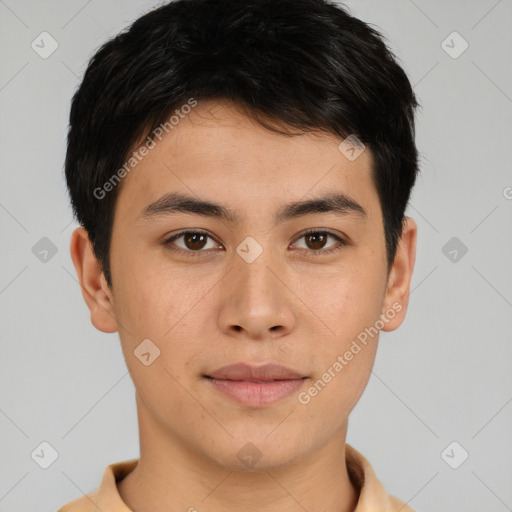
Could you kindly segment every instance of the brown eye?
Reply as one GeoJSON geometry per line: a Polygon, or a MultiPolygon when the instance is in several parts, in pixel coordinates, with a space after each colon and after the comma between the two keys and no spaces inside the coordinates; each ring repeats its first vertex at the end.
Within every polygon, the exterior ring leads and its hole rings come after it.
{"type": "Polygon", "coordinates": [[[314,233],[305,235],[306,246],[310,249],[315,250],[319,250],[323,248],[327,240],[328,236],[327,234],[318,232],[319,233],[314,233]]]}
{"type": "Polygon", "coordinates": [[[165,241],[164,242],[165,247],[174,252],[188,253],[188,255],[200,255],[208,253],[211,253],[210,249],[221,249],[214,239],[206,233],[199,231],[185,231],[173,236],[165,241]]]}
{"type": "Polygon", "coordinates": [[[183,240],[186,247],[191,250],[199,250],[204,248],[207,242],[208,236],[201,233],[188,233],[183,235],[183,240]]]}
{"type": "Polygon", "coordinates": [[[328,231],[312,230],[302,234],[294,244],[295,248],[308,251],[310,255],[316,256],[327,255],[335,252],[350,244],[346,240],[335,234],[328,231]]]}

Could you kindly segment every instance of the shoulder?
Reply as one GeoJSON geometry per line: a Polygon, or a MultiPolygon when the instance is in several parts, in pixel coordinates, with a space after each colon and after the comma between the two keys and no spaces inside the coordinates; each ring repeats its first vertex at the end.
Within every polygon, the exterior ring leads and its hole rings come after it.
{"type": "Polygon", "coordinates": [[[123,502],[118,492],[117,483],[133,470],[138,463],[138,459],[131,459],[131,460],[110,464],[105,470],[100,484],[97,490],[81,497],[61,507],[57,512],[94,512],[110,510],[125,511],[129,512],[129,510],[123,502]]]}
{"type": "Polygon", "coordinates": [[[346,463],[348,472],[352,482],[359,493],[359,498],[355,512],[368,512],[372,511],[387,512],[415,512],[405,502],[387,493],[384,487],[378,478],[369,462],[363,455],[348,444],[346,444],[346,463]]]}

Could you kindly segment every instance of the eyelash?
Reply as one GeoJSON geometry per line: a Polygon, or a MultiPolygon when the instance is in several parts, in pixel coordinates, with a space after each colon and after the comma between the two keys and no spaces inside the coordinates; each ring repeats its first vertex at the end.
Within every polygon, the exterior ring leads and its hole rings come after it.
{"type": "MultiPolygon", "coordinates": [[[[317,250],[309,249],[300,249],[298,250],[306,251],[315,257],[317,256],[328,255],[336,252],[351,244],[339,236],[327,230],[311,229],[302,233],[296,240],[297,241],[310,234],[321,234],[328,235],[336,240],[338,244],[328,249],[321,249],[317,250]]],[[[202,257],[209,250],[185,250],[172,245],[173,242],[187,234],[203,234],[214,240],[207,232],[200,230],[186,230],[172,236],[164,241],[163,244],[168,250],[175,253],[186,254],[193,257],[197,256],[202,257]]]]}

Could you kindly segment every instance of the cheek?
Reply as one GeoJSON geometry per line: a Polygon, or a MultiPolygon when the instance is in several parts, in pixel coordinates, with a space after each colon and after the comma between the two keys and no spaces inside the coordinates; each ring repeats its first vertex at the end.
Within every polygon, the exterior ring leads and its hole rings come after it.
{"type": "MultiPolygon", "coordinates": [[[[216,282],[212,276],[194,274],[193,284],[189,273],[185,268],[175,269],[158,261],[151,264],[137,265],[135,260],[125,261],[124,271],[126,278],[121,275],[116,276],[114,293],[115,313],[125,358],[128,366],[134,363],[137,369],[140,363],[133,354],[144,340],[149,339],[160,352],[154,364],[167,369],[174,375],[182,374],[187,364],[201,348],[205,341],[200,331],[212,310],[211,298],[215,295],[209,292],[216,282]]],[[[153,375],[146,371],[149,385],[154,386],[153,375]]]]}
{"type": "Polygon", "coordinates": [[[326,425],[330,424],[334,429],[349,416],[350,412],[358,402],[369,380],[375,357],[377,344],[377,337],[365,346],[360,343],[350,344],[332,355],[322,372],[312,378],[309,387],[305,388],[298,397],[300,403],[307,407],[310,415],[320,417],[326,425]]]}
{"type": "Polygon", "coordinates": [[[160,259],[152,258],[150,254],[140,254],[132,253],[130,257],[119,258],[114,262],[117,266],[118,273],[113,276],[116,319],[137,336],[153,337],[161,337],[174,326],[179,319],[184,317],[191,308],[197,294],[201,292],[201,287],[187,285],[186,270],[173,268],[160,259]]]}
{"type": "Polygon", "coordinates": [[[381,312],[383,293],[382,275],[377,272],[371,274],[362,267],[353,266],[351,272],[337,272],[321,277],[312,275],[302,279],[302,285],[309,291],[305,296],[311,309],[321,321],[315,321],[314,337],[318,371],[306,392],[301,403],[311,402],[313,408],[349,411],[354,406],[364,390],[371,374],[377,348],[379,333],[375,326],[381,312]]]}
{"type": "Polygon", "coordinates": [[[383,298],[383,279],[380,273],[369,274],[368,270],[354,265],[350,267],[348,265],[342,269],[332,272],[304,272],[300,278],[300,283],[298,297],[301,298],[315,318],[314,324],[319,328],[318,335],[329,340],[332,345],[341,345],[356,336],[367,327],[374,324],[380,315],[383,298]]]}
{"type": "Polygon", "coordinates": [[[186,378],[189,362],[194,359],[199,338],[197,334],[197,316],[202,308],[198,296],[201,291],[184,287],[183,279],[184,271],[162,273],[156,265],[141,266],[136,269],[134,265],[125,269],[127,278],[119,279],[114,298],[116,319],[121,327],[119,331],[123,353],[134,384],[147,408],[151,409],[155,416],[171,417],[174,411],[182,406],[191,407],[180,383],[186,378]]]}

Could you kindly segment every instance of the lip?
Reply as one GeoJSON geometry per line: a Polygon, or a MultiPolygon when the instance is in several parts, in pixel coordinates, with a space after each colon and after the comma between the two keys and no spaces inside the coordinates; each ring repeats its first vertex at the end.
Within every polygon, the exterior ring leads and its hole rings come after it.
{"type": "Polygon", "coordinates": [[[237,402],[248,407],[263,407],[274,403],[296,392],[301,388],[308,377],[278,364],[268,364],[261,366],[254,366],[241,363],[224,367],[204,377],[210,382],[214,389],[228,396],[237,402]]]}
{"type": "Polygon", "coordinates": [[[253,381],[257,382],[261,381],[282,380],[301,379],[306,376],[278,364],[268,364],[257,366],[250,365],[245,363],[236,364],[225,366],[214,372],[205,376],[215,379],[238,381],[253,381]]]}

